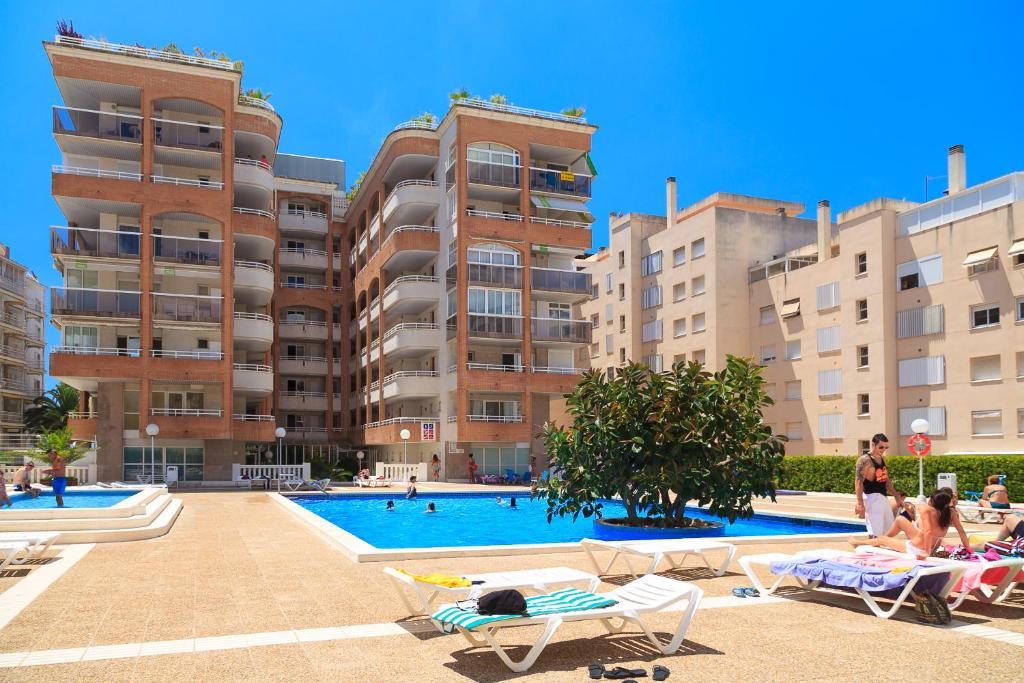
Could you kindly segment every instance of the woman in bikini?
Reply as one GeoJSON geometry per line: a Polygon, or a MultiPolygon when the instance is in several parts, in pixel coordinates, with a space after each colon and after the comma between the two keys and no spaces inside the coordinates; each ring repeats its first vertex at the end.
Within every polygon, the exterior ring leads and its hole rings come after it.
{"type": "Polygon", "coordinates": [[[1000,483],[1000,477],[997,475],[991,475],[987,481],[988,485],[984,488],[983,493],[978,503],[980,507],[987,507],[995,509],[1011,509],[1007,488],[1000,483]]]}
{"type": "Polygon", "coordinates": [[[969,540],[953,504],[953,497],[948,491],[938,490],[931,495],[926,505],[919,506],[916,523],[902,516],[897,516],[892,526],[884,536],[872,539],[850,539],[851,544],[855,546],[864,545],[887,548],[914,556],[920,560],[926,559],[945,536],[951,525],[956,529],[964,546],[970,547],[969,540]],[[895,538],[901,531],[906,535],[906,540],[895,538]]]}

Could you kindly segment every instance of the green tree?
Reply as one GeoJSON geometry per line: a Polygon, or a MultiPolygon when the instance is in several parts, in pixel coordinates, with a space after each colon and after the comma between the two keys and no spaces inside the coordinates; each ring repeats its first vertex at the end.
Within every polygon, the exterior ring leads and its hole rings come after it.
{"type": "Polygon", "coordinates": [[[27,429],[39,432],[60,429],[67,425],[69,414],[77,410],[79,405],[79,390],[62,382],[35,399],[30,407],[26,408],[24,412],[24,421],[27,429]]]}
{"type": "Polygon", "coordinates": [[[547,422],[541,434],[556,475],[536,485],[531,496],[546,499],[549,520],[556,516],[602,515],[602,500],[618,497],[626,508],[626,525],[690,526],[693,522],[685,515],[685,504],[692,500],[729,521],[752,516],[754,496],[775,498],[774,484],[780,473],[785,443],[763,423],[761,409],[772,401],[765,393],[760,367],[749,360],[730,356],[724,369],[711,375],[699,363],[678,364],[668,371],[654,374],[644,365],[633,363],[619,370],[613,380],[594,370],[585,374],[574,391],[567,396],[567,409],[574,421],[565,428],[547,422]]]}
{"type": "Polygon", "coordinates": [[[46,455],[49,450],[53,449],[63,458],[66,464],[70,464],[83,458],[91,448],[89,443],[73,440],[70,427],[63,428],[44,432],[39,435],[35,451],[29,456],[35,459],[50,462],[46,455]]]}

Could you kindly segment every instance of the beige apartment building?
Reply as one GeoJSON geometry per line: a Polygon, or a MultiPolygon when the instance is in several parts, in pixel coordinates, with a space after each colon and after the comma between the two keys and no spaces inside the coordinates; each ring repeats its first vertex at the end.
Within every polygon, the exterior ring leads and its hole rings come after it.
{"type": "Polygon", "coordinates": [[[593,275],[594,291],[579,313],[595,325],[591,345],[579,360],[597,368],[612,368],[631,359],[659,368],[683,359],[704,362],[710,371],[720,368],[727,353],[761,361],[774,404],[764,412],[775,432],[787,435],[789,454],[847,454],[862,451],[873,433],[884,432],[904,454],[912,420],[926,418],[935,453],[1024,453],[1024,225],[1024,173],[1015,173],[968,188],[964,149],[957,145],[949,150],[949,188],[944,197],[922,204],[883,198],[838,213],[833,222],[828,201],[818,202],[816,221],[794,217],[805,211],[801,204],[719,193],[677,212],[675,180],[667,181],[667,219],[632,213],[611,218],[609,247],[581,262],[582,271],[593,275]]]}
{"type": "Polygon", "coordinates": [[[13,260],[8,246],[0,244],[0,448],[18,448],[34,444],[30,438],[24,436],[23,412],[45,389],[43,382],[44,368],[43,358],[45,346],[44,331],[45,308],[44,304],[45,288],[27,268],[13,260]]]}

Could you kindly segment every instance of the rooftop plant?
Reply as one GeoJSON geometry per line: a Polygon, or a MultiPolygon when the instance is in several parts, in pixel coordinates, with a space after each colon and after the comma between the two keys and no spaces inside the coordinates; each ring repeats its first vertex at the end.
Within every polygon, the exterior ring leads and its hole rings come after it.
{"type": "Polygon", "coordinates": [[[58,20],[56,28],[58,35],[65,37],[80,39],[83,37],[80,33],[76,32],[74,28],[73,21],[65,20],[58,20]]]}
{"type": "Polygon", "coordinates": [[[572,423],[564,428],[548,422],[540,435],[550,456],[554,476],[536,484],[530,496],[546,500],[549,521],[555,516],[602,516],[602,500],[620,497],[628,517],[612,521],[629,526],[686,527],[706,524],[686,516],[685,505],[689,500],[706,506],[711,513],[730,520],[752,516],[754,496],[775,498],[774,482],[780,475],[785,443],[762,421],[762,408],[773,403],[766,393],[760,367],[748,359],[729,356],[724,369],[711,375],[698,363],[679,363],[666,372],[655,373],[637,362],[620,369],[612,380],[599,371],[588,371],[566,401],[572,423]]]}
{"type": "Polygon", "coordinates": [[[572,117],[580,118],[584,115],[586,110],[585,107],[580,106],[576,106],[563,109],[560,113],[565,116],[572,117]]]}
{"type": "Polygon", "coordinates": [[[437,122],[437,116],[430,112],[423,112],[423,113],[413,118],[412,121],[417,121],[426,123],[433,124],[437,122]]]}
{"type": "Polygon", "coordinates": [[[456,90],[449,93],[449,97],[451,102],[453,103],[470,98],[470,94],[465,88],[461,88],[458,90],[456,90]]]}
{"type": "Polygon", "coordinates": [[[267,101],[272,97],[272,93],[266,92],[265,94],[260,88],[250,88],[244,91],[244,95],[251,98],[267,101]]]}
{"type": "Polygon", "coordinates": [[[362,171],[358,176],[346,194],[346,198],[350,204],[358,192],[359,189],[366,176],[366,172],[362,171]]]}
{"type": "Polygon", "coordinates": [[[508,100],[506,96],[502,94],[497,93],[490,96],[489,101],[494,104],[502,104],[500,105],[508,104],[508,100]]]}

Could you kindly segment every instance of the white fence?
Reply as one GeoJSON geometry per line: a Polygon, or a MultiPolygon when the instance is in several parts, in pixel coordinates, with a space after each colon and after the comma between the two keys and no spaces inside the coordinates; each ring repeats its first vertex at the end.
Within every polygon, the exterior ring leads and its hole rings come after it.
{"type": "Polygon", "coordinates": [[[393,464],[377,462],[375,473],[378,477],[382,475],[389,481],[402,482],[408,482],[411,476],[416,476],[419,482],[427,481],[427,463],[403,464],[393,464]]]}
{"type": "MultiPolygon", "coordinates": [[[[96,478],[95,465],[90,465],[86,466],[66,466],[66,476],[70,478],[76,478],[79,485],[90,484],[95,482],[96,478]]],[[[30,474],[30,483],[40,483],[44,477],[51,476],[43,473],[47,469],[47,465],[36,464],[30,474]]],[[[2,465],[0,468],[9,484],[13,485],[14,474],[22,468],[20,466],[2,465]]]]}
{"type": "Polygon", "coordinates": [[[238,481],[245,477],[249,479],[282,479],[291,480],[298,479],[307,480],[311,478],[309,462],[298,465],[252,465],[232,464],[232,480],[238,481]]]}

